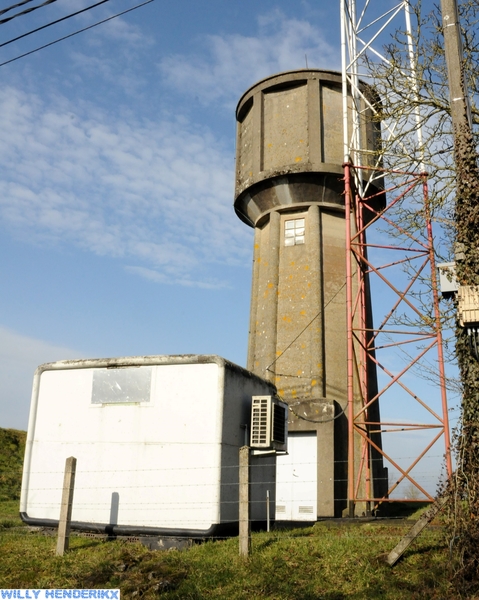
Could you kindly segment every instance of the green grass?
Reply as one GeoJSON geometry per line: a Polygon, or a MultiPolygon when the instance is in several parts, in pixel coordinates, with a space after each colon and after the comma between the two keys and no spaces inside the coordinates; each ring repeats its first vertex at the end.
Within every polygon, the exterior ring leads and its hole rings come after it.
{"type": "Polygon", "coordinates": [[[11,500],[9,501],[0,502],[0,531],[5,528],[18,527],[23,525],[19,515],[19,500],[11,500]]]}
{"type": "MultiPolygon", "coordinates": [[[[410,524],[400,520],[392,523],[352,521],[348,524],[320,523],[308,528],[252,534],[252,555],[247,560],[238,556],[238,539],[197,544],[185,551],[150,551],[138,544],[117,540],[111,542],[71,535],[70,550],[62,557],[55,557],[56,538],[24,526],[19,517],[19,495],[25,433],[0,429],[0,588],[121,588],[122,600],[133,599],[198,600],[202,599],[233,600],[341,600],[437,600],[458,599],[447,580],[448,553],[437,528],[427,528],[393,570],[380,557],[389,552],[409,529],[410,524]]],[[[395,511],[410,519],[417,518],[422,511],[417,504],[394,506],[395,511]]]]}
{"type": "Polygon", "coordinates": [[[238,556],[238,539],[197,544],[185,551],[149,551],[139,544],[117,540],[109,542],[72,535],[70,551],[63,557],[55,557],[56,537],[32,532],[26,528],[0,529],[0,588],[99,588],[120,587],[123,598],[205,599],[252,600],[256,599],[335,600],[345,599],[412,600],[458,598],[451,589],[446,576],[448,553],[441,540],[441,532],[435,528],[425,530],[393,570],[382,561],[381,555],[390,551],[410,527],[404,523],[386,524],[373,522],[348,525],[331,525],[320,523],[304,529],[255,533],[252,538],[252,554],[247,560],[238,556]]]}

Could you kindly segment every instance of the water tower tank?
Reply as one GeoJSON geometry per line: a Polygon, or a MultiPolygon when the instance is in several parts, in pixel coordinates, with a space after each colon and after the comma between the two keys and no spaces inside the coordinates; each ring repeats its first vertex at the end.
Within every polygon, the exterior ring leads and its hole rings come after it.
{"type": "MultiPolygon", "coordinates": [[[[244,93],[236,109],[237,127],[236,174],[234,207],[239,218],[255,230],[248,358],[248,369],[275,383],[282,398],[289,403],[291,410],[290,431],[317,433],[318,465],[317,500],[318,516],[339,516],[345,505],[347,472],[347,421],[344,412],[347,402],[347,349],[345,228],[344,213],[342,83],[341,74],[331,71],[308,69],[283,73],[261,80],[244,93]]],[[[366,158],[372,165],[380,140],[378,123],[372,118],[372,111],[364,106],[361,138],[368,151],[366,158]]],[[[362,92],[372,96],[371,90],[365,85],[362,92]]]]}
{"type": "MultiPolygon", "coordinates": [[[[339,73],[331,71],[309,70],[300,70],[280,74],[262,80],[247,90],[240,100],[236,111],[237,123],[237,143],[235,199],[235,209],[240,219],[253,226],[260,225],[269,211],[277,209],[281,206],[314,203],[330,204],[343,206],[343,157],[342,79],[339,73]]],[[[369,151],[366,161],[373,165],[380,142],[379,124],[373,117],[371,110],[364,106],[361,135],[364,147],[369,151]]],[[[372,97],[372,89],[365,85],[362,92],[372,97]]]]}

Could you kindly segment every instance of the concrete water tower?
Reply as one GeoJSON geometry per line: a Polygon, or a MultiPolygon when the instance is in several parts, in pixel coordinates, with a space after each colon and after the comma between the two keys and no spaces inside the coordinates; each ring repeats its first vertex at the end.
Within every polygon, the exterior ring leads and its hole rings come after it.
{"type": "MultiPolygon", "coordinates": [[[[235,210],[240,219],[255,230],[248,358],[248,370],[277,384],[279,395],[290,405],[290,466],[296,479],[310,480],[312,475],[302,468],[307,464],[314,464],[315,488],[308,491],[299,486],[283,503],[277,498],[277,519],[297,520],[328,516],[339,516],[346,507],[347,487],[347,358],[346,277],[343,163],[342,83],[340,73],[309,69],[288,72],[266,78],[248,89],[237,104],[237,130],[235,210]]],[[[378,146],[379,128],[365,109],[362,137],[373,152],[378,146]]],[[[373,465],[374,485],[384,489],[382,459],[376,455],[373,465]]],[[[286,490],[288,476],[278,470],[278,491],[283,479],[286,490]]],[[[372,408],[380,419],[377,402],[372,408]]]]}

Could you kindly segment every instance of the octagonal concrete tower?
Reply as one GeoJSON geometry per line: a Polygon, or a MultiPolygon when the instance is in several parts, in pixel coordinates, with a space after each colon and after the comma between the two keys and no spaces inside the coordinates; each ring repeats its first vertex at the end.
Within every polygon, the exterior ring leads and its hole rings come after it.
{"type": "MultiPolygon", "coordinates": [[[[316,463],[316,500],[295,509],[301,513],[301,508],[321,516],[340,516],[347,502],[347,359],[345,217],[344,210],[342,96],[341,74],[335,72],[309,69],[288,72],[269,77],[257,83],[244,93],[237,106],[237,131],[235,209],[240,219],[255,230],[248,359],[248,370],[276,383],[279,394],[291,406],[289,427],[291,432],[301,432],[310,438],[307,452],[316,463]]],[[[366,110],[362,134],[370,150],[376,150],[379,141],[378,125],[369,118],[366,110]]],[[[377,480],[385,476],[380,457],[375,457],[375,476],[377,480]]],[[[276,519],[281,519],[282,504],[278,499],[276,519]]],[[[292,455],[291,461],[302,461],[292,455]]]]}

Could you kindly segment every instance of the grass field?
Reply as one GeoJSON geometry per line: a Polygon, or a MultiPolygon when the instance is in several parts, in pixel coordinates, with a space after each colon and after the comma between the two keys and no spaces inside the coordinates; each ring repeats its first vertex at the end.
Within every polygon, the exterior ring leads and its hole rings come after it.
{"type": "MultiPolygon", "coordinates": [[[[27,527],[19,519],[19,496],[25,432],[0,429],[0,589],[49,588],[121,588],[122,599],[151,599],[160,597],[165,599],[272,600],[363,600],[446,600],[459,598],[450,587],[447,575],[449,556],[439,527],[428,527],[408,550],[401,561],[392,570],[380,557],[390,551],[412,525],[403,520],[365,522],[358,519],[348,523],[321,522],[306,528],[255,533],[252,537],[252,554],[247,560],[239,557],[237,539],[211,541],[195,545],[184,551],[148,551],[142,544],[118,540],[109,541],[72,534],[69,551],[62,557],[55,556],[56,537],[40,530],[27,527]]],[[[400,504],[402,512],[409,508],[400,504]]]]}
{"type": "Polygon", "coordinates": [[[448,550],[443,545],[440,528],[429,527],[407,552],[393,570],[381,560],[381,555],[390,551],[411,525],[403,521],[382,523],[378,521],[345,525],[318,523],[311,527],[253,534],[251,556],[247,559],[239,558],[237,538],[197,544],[187,550],[149,551],[140,544],[118,540],[108,541],[72,535],[69,552],[63,557],[55,557],[56,537],[23,526],[18,516],[18,502],[0,502],[0,588],[121,588],[122,598],[209,599],[251,600],[256,599],[338,600],[345,599],[411,600],[456,598],[447,581],[448,550]]]}

